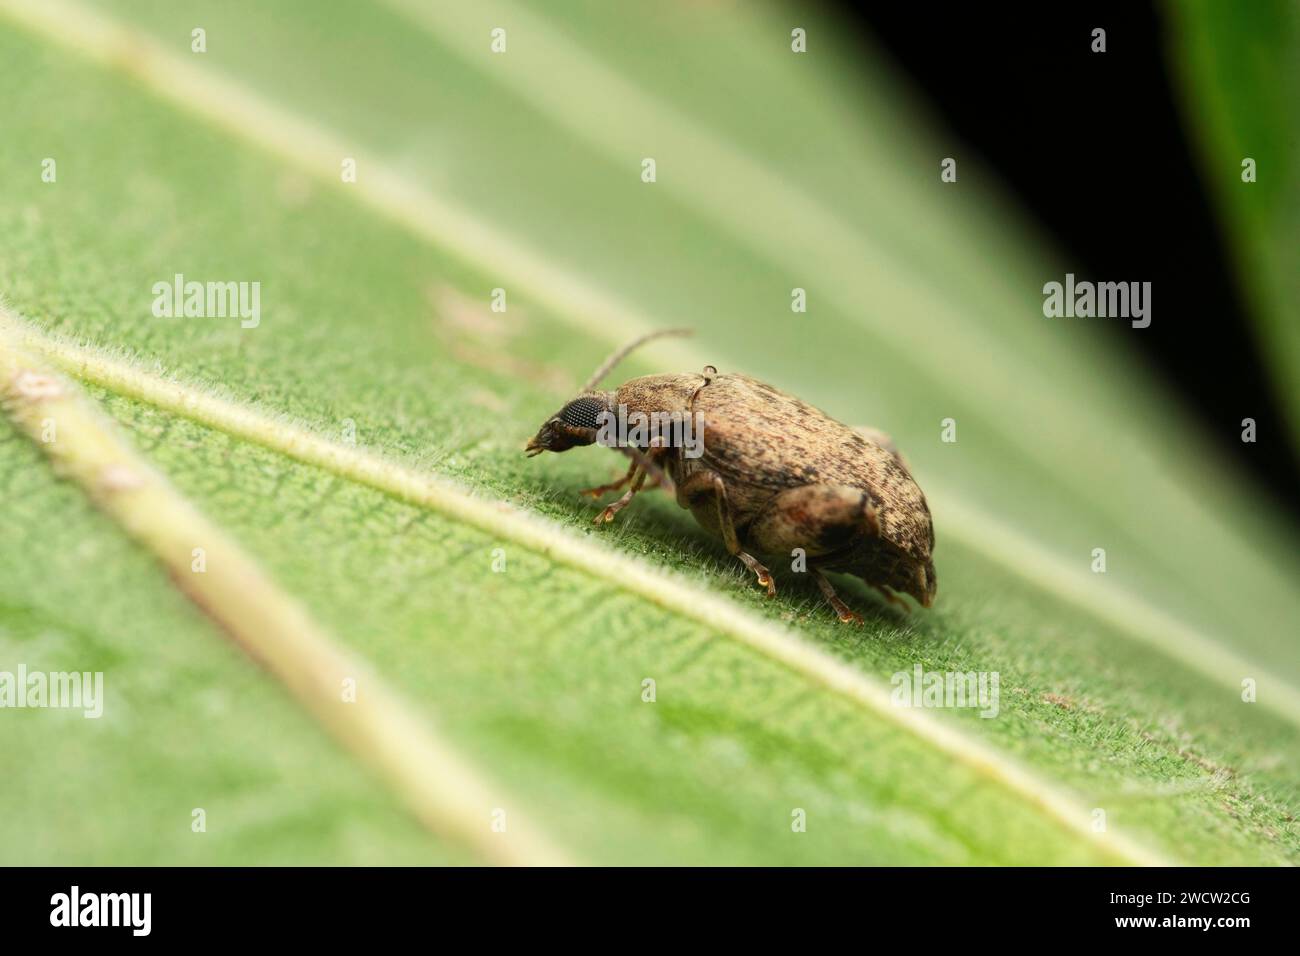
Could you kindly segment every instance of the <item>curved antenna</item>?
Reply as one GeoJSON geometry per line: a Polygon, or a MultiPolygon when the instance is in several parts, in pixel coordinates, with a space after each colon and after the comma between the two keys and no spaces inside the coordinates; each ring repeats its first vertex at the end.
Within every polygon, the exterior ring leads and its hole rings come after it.
{"type": "Polygon", "coordinates": [[[617,350],[602,363],[583,386],[579,393],[585,393],[594,389],[606,375],[610,373],[616,365],[632,352],[648,342],[662,337],[673,336],[689,336],[693,334],[693,330],[684,328],[658,330],[647,333],[635,339],[617,350]]]}

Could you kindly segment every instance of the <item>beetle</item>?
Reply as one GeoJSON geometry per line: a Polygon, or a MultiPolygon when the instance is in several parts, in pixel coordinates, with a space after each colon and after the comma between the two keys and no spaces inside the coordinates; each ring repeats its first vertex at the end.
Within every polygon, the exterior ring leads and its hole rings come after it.
{"type": "Polygon", "coordinates": [[[524,448],[529,456],[594,444],[602,429],[620,413],[665,416],[674,413],[702,423],[702,455],[689,456],[681,443],[665,442],[661,432],[619,447],[632,461],[622,480],[583,491],[594,499],[627,486],[627,491],[594,519],[598,524],[609,522],[642,489],[648,476],[674,489],[676,500],[755,574],[770,598],[776,594],[773,576],[754,555],[803,554],[808,569],[842,623],[862,621],[837,595],[825,572],[839,572],[857,576],[891,602],[906,607],[894,592],[906,593],[928,608],[936,596],[933,523],[926,499],[892,440],[879,431],[850,428],[816,408],[757,379],[737,374],[719,374],[711,365],[698,374],[660,374],[634,378],[614,390],[597,390],[601,381],[625,357],[646,342],[665,335],[691,334],[686,329],[652,331],[619,349],[599,367],[576,397],[547,419],[524,448]]]}

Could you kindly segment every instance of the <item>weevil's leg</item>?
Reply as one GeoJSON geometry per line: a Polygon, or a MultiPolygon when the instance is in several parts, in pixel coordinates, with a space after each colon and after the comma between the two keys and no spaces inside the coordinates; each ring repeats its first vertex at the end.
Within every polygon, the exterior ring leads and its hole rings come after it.
{"type": "Polygon", "coordinates": [[[747,533],[748,539],[759,551],[769,554],[788,554],[798,547],[810,558],[840,552],[864,535],[877,536],[879,532],[879,518],[867,492],[851,486],[825,484],[801,486],[784,490],[776,495],[754,516],[747,533]]]}
{"type": "Polygon", "coordinates": [[[611,522],[616,514],[625,507],[640,490],[645,480],[647,473],[638,462],[633,462],[632,471],[636,474],[631,480],[631,485],[621,498],[605,508],[594,520],[594,524],[599,524],[611,522]]]}
{"type": "Polygon", "coordinates": [[[717,510],[718,527],[728,551],[739,559],[756,575],[759,585],[766,588],[768,597],[774,597],[776,593],[774,581],[769,570],[752,556],[741,549],[731,513],[724,482],[714,471],[702,470],[694,473],[677,490],[682,499],[689,501],[708,494],[713,496],[717,510]]]}
{"type": "Polygon", "coordinates": [[[820,569],[811,567],[814,578],[823,594],[834,610],[842,623],[853,623],[859,625],[863,623],[862,617],[847,606],[838,596],[831,583],[820,569]]]}
{"type": "Polygon", "coordinates": [[[671,449],[654,447],[644,450],[632,447],[620,449],[645,471],[655,481],[651,487],[666,486],[670,491],[674,487],[672,482],[659,462],[671,453],[671,449]]]}
{"type": "MultiPolygon", "coordinates": [[[[657,472],[647,472],[649,480],[643,485],[643,490],[650,490],[664,487],[666,479],[664,472],[659,471],[657,472]]],[[[669,483],[668,490],[673,491],[672,487],[669,483]]]]}
{"type": "Polygon", "coordinates": [[[733,553],[756,575],[758,584],[766,589],[768,598],[776,596],[774,580],[769,570],[752,556],[742,550],[738,550],[733,553]]]}
{"type": "Polygon", "coordinates": [[[897,607],[907,614],[911,614],[911,608],[904,601],[883,585],[873,584],[871,586],[881,594],[889,604],[897,607]]]}
{"type": "Polygon", "coordinates": [[[634,458],[625,475],[616,482],[582,490],[580,494],[596,499],[609,492],[619,490],[631,480],[640,465],[634,458]]]}

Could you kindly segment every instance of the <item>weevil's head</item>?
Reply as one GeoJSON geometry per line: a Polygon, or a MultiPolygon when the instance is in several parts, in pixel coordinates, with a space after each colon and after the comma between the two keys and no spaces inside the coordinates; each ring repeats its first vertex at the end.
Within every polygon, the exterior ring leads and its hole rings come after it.
{"type": "Polygon", "coordinates": [[[525,450],[528,456],[532,457],[545,451],[562,452],[574,447],[590,445],[594,443],[602,423],[602,414],[613,411],[614,392],[588,392],[569,402],[542,424],[537,433],[526,445],[525,450]]]}
{"type": "Polygon", "coordinates": [[[614,352],[595,371],[582,388],[580,394],[547,420],[526,446],[525,451],[531,457],[544,451],[561,452],[573,447],[589,445],[595,442],[602,423],[601,417],[604,412],[614,413],[615,393],[595,390],[602,380],[626,356],[647,342],[666,336],[691,335],[690,329],[668,329],[654,331],[641,336],[614,352]]]}

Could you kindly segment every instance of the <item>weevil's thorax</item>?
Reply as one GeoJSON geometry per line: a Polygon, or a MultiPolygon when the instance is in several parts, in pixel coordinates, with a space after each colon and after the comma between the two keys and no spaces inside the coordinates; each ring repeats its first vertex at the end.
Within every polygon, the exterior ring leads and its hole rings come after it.
{"type": "Polygon", "coordinates": [[[628,381],[617,389],[614,400],[614,412],[618,411],[618,406],[625,406],[629,413],[638,412],[648,415],[658,412],[665,413],[688,411],[692,397],[702,384],[702,377],[698,375],[660,374],[639,377],[628,381]]]}
{"type": "MultiPolygon", "coordinates": [[[[615,415],[621,414],[634,421],[638,418],[668,420],[667,416],[675,415],[684,420],[690,416],[692,400],[703,384],[703,377],[699,375],[660,374],[631,379],[615,391],[613,401],[613,411],[615,415]]],[[[660,465],[666,469],[674,482],[680,483],[690,471],[685,469],[693,462],[683,457],[683,447],[670,440],[667,450],[659,459],[660,465]]],[[[649,443],[645,441],[633,441],[644,450],[649,443]]],[[[702,441],[704,437],[701,433],[698,437],[702,441]]],[[[668,434],[673,435],[670,425],[668,434]]]]}

